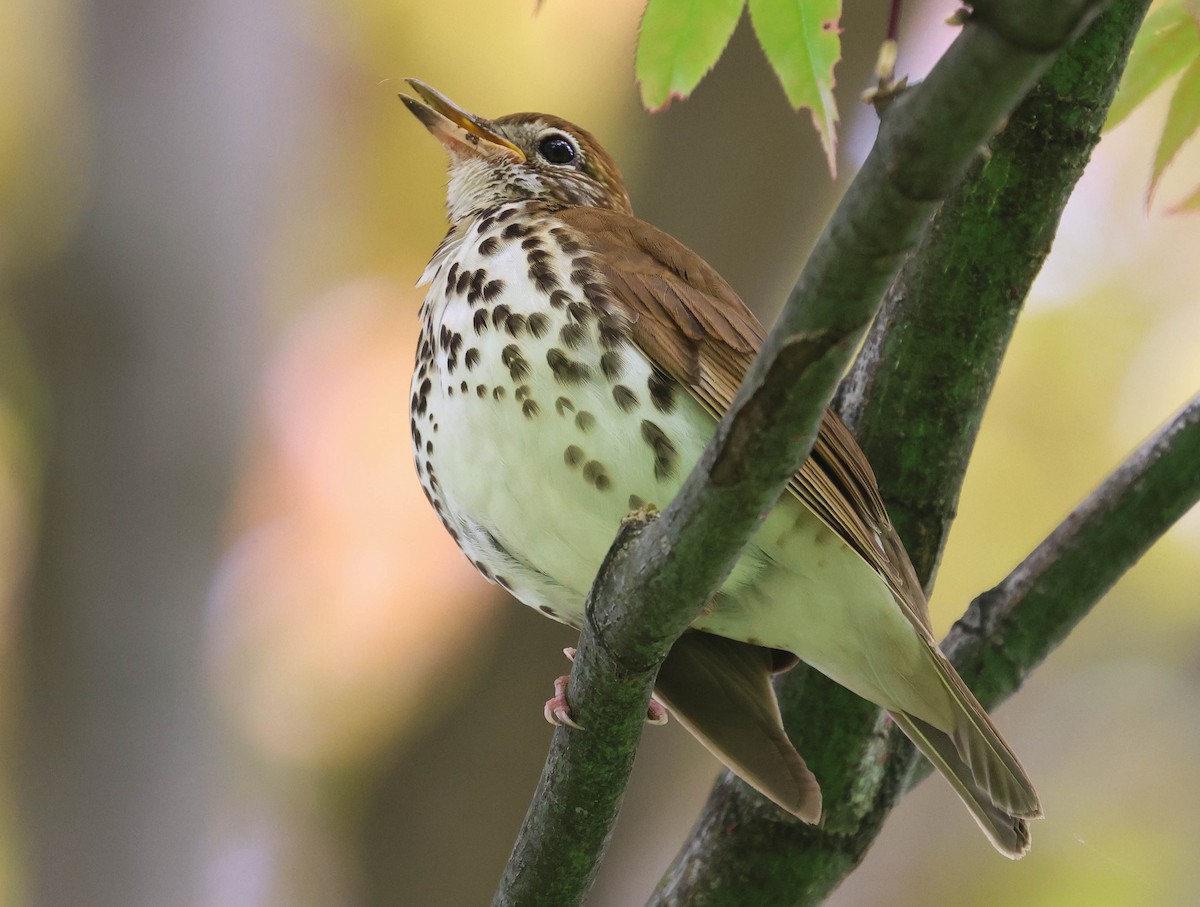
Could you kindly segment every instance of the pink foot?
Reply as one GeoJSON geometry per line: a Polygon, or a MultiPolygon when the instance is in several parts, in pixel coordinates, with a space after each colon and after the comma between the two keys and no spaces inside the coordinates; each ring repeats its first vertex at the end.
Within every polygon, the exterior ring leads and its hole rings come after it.
{"type": "MultiPolygon", "coordinates": [[[[547,721],[555,725],[563,725],[582,730],[581,726],[574,722],[570,715],[570,709],[565,697],[568,677],[564,676],[555,680],[555,696],[546,702],[544,711],[547,721]]],[[[668,721],[668,712],[661,703],[652,697],[647,707],[646,723],[655,726],[665,725],[668,721]]],[[[573,662],[577,651],[575,647],[567,647],[562,650],[568,660],[573,662]]]]}
{"type": "Polygon", "coordinates": [[[652,697],[649,702],[645,722],[650,725],[658,726],[665,725],[668,721],[668,713],[666,709],[662,704],[652,697]]]}
{"type": "Polygon", "coordinates": [[[555,726],[564,725],[577,730],[583,730],[582,726],[575,722],[571,716],[570,707],[565,695],[568,683],[568,676],[564,675],[557,678],[554,683],[555,695],[544,704],[544,715],[547,721],[555,726]]]}

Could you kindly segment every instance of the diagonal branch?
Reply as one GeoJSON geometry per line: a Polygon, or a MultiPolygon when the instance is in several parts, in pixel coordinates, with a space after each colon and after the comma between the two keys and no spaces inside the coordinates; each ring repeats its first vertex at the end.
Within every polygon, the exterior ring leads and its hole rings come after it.
{"type": "MultiPolygon", "coordinates": [[[[951,195],[893,285],[861,355],[842,390],[839,404],[877,471],[888,508],[914,554],[919,573],[928,582],[948,528],[982,412],[1024,297],[1047,249],[1066,198],[1097,138],[1131,43],[1148,3],[1144,0],[1119,0],[1061,57],[1013,115],[986,159],[975,163],[967,180],[951,195]]],[[[859,862],[903,787],[912,750],[900,735],[887,736],[875,708],[802,666],[787,676],[780,699],[790,732],[826,791],[827,814],[821,829],[781,828],[777,815],[739,784],[723,781],[706,809],[685,852],[680,854],[660,889],[656,903],[686,903],[690,897],[715,897],[723,890],[748,894],[740,882],[749,875],[760,883],[749,895],[765,902],[815,903],[859,862]]],[[[1134,558],[1113,565],[1127,570],[1134,558]]]]}
{"type": "Polygon", "coordinates": [[[985,705],[996,703],[1019,686],[1031,670],[1054,649],[1135,561],[1139,560],[1159,537],[1200,500],[1200,397],[1199,393],[1123,463],[999,585],[977,597],[943,642],[943,648],[985,705]]]}
{"type": "MultiPolygon", "coordinates": [[[[942,646],[984,704],[993,707],[1018,688],[1025,677],[1089,611],[1118,578],[1200,498],[1200,394],[1124,462],[1084,502],[997,587],[977,597],[942,646]]],[[[931,770],[899,733],[882,730],[871,741],[897,783],[874,798],[857,827],[843,835],[784,821],[727,772],[720,781],[685,849],[651,901],[653,905],[744,903],[817,904],[846,873],[846,855],[862,854],[899,795],[931,770]]]]}
{"type": "Polygon", "coordinates": [[[582,901],[616,816],[656,670],[672,644],[721,585],[742,548],[811,448],[823,409],[904,255],[912,248],[931,213],[961,177],[977,153],[1059,51],[1103,7],[1103,0],[1021,2],[1017,0],[978,0],[974,17],[923,84],[893,102],[874,148],[817,245],[782,314],[715,437],[681,491],[659,519],[629,524],[619,537],[594,587],[571,681],[573,711],[587,733],[556,732],[541,781],[494,901],[495,905],[572,904],[582,901]]]}
{"type": "Polygon", "coordinates": [[[1131,44],[1150,0],[1119,0],[1072,45],[1031,91],[965,179],[937,213],[917,252],[908,258],[889,291],[855,364],[839,391],[836,405],[872,464],[892,518],[920,576],[930,582],[956,508],[962,482],[984,410],[1027,292],[1049,251],[1062,211],[1098,140],[1131,44]]]}

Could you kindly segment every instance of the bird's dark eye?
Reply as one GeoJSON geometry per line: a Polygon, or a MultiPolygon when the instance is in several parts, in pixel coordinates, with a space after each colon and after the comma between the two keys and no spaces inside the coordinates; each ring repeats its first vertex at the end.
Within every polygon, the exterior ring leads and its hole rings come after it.
{"type": "Polygon", "coordinates": [[[542,139],[538,147],[538,153],[543,159],[552,164],[559,165],[571,164],[575,159],[577,154],[576,147],[566,136],[559,134],[552,134],[542,139]]]}

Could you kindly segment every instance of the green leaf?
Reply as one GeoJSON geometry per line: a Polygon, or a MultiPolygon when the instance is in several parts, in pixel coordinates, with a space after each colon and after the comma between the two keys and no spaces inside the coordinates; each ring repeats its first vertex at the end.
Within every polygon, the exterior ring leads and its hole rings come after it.
{"type": "Polygon", "coordinates": [[[832,90],[835,83],[833,70],[840,57],[840,28],[841,0],[749,0],[749,9],[754,30],[793,107],[810,109],[814,125],[821,138],[831,172],[835,172],[836,130],[838,115],[832,90]]]}
{"type": "Polygon", "coordinates": [[[1117,94],[1109,111],[1105,129],[1112,129],[1137,107],[1170,76],[1180,71],[1200,55],[1200,3],[1176,0],[1149,14],[1137,36],[1117,94]]]}
{"type": "Polygon", "coordinates": [[[732,35],[742,12],[745,0],[648,0],[641,24],[636,59],[636,76],[640,83],[643,104],[652,111],[664,108],[675,98],[685,98],[717,61],[732,35]]]}
{"type": "Polygon", "coordinates": [[[1190,196],[1172,207],[1168,213],[1173,214],[1200,212],[1200,187],[1197,187],[1190,196]]]}
{"type": "Polygon", "coordinates": [[[1183,74],[1172,97],[1163,133],[1156,152],[1151,181],[1147,196],[1147,204],[1151,200],[1163,173],[1181,147],[1200,127],[1200,59],[1196,59],[1183,74]]]}

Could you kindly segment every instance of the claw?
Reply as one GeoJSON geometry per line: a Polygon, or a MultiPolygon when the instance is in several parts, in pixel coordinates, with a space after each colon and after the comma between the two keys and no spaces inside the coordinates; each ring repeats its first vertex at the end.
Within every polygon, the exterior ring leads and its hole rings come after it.
{"type": "MultiPolygon", "coordinates": [[[[569,707],[566,703],[565,696],[567,677],[559,677],[555,684],[556,697],[546,702],[545,713],[547,720],[552,724],[562,724],[582,730],[570,717],[569,707]]],[[[665,706],[652,697],[648,705],[645,723],[654,726],[661,726],[668,723],[669,714],[665,706]]],[[[563,653],[569,661],[573,662],[577,653],[576,647],[565,647],[563,653]]]]}
{"type": "Polygon", "coordinates": [[[566,698],[566,691],[568,683],[568,676],[564,675],[556,679],[554,683],[555,695],[544,704],[544,716],[549,723],[556,726],[563,725],[581,731],[585,729],[572,718],[569,704],[566,698]]]}
{"type": "Polygon", "coordinates": [[[649,701],[645,723],[650,725],[659,726],[665,725],[668,721],[668,710],[658,701],[652,697],[649,701]]]}

